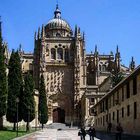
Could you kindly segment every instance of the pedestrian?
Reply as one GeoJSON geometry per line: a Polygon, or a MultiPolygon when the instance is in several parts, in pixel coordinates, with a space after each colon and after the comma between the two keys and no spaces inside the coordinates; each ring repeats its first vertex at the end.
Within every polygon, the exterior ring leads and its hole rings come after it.
{"type": "Polygon", "coordinates": [[[112,128],[112,124],[113,123],[109,122],[107,128],[107,132],[110,133],[112,128]]]}
{"type": "Polygon", "coordinates": [[[78,133],[78,136],[80,136],[81,140],[85,140],[86,132],[84,127],[81,127],[81,128],[78,133]]]}
{"type": "Polygon", "coordinates": [[[94,127],[92,126],[91,126],[88,131],[89,137],[90,135],[90,140],[94,140],[95,135],[96,137],[96,132],[94,127]]]}
{"type": "Polygon", "coordinates": [[[122,135],[123,131],[123,129],[120,123],[118,123],[116,127],[116,140],[121,140],[122,135]]]}

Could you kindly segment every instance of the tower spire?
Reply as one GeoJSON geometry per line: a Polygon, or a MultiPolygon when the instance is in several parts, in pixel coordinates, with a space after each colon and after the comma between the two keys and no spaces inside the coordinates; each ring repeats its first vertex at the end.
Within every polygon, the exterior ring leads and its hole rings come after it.
{"type": "Polygon", "coordinates": [[[98,52],[97,45],[95,45],[95,49],[94,54],[97,55],[98,55],[98,52]]]}
{"type": "Polygon", "coordinates": [[[42,25],[41,37],[43,37],[41,38],[45,37],[45,32],[44,25],[42,25]]]}
{"type": "Polygon", "coordinates": [[[40,28],[39,26],[38,31],[37,39],[40,39],[40,28]]]}
{"type": "Polygon", "coordinates": [[[130,65],[130,69],[133,71],[135,68],[135,62],[133,56],[131,59],[130,65]]]}
{"type": "Polygon", "coordinates": [[[118,45],[117,44],[115,57],[116,69],[117,74],[120,70],[120,54],[118,45]]]}
{"type": "Polygon", "coordinates": [[[58,6],[58,0],[57,0],[56,4],[57,3],[58,6]]]}
{"type": "Polygon", "coordinates": [[[83,41],[85,41],[85,32],[83,32],[83,41]]]}
{"type": "Polygon", "coordinates": [[[38,39],[37,38],[37,32],[35,30],[34,36],[34,40],[38,39]]]}
{"type": "Polygon", "coordinates": [[[75,37],[77,37],[78,33],[78,28],[76,24],[75,26],[75,37]]]}

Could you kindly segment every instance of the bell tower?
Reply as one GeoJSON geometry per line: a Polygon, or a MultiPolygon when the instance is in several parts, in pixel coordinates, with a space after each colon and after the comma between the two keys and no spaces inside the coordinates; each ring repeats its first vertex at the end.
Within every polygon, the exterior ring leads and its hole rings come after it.
{"type": "Polygon", "coordinates": [[[80,28],[75,27],[75,33],[73,37],[73,32],[69,24],[62,18],[60,10],[57,3],[54,13],[54,17],[46,24],[42,25],[41,33],[39,27],[37,35],[35,32],[35,36],[34,61],[34,76],[36,88],[38,88],[40,75],[43,74],[45,81],[46,90],[48,103],[49,121],[52,122],[58,120],[62,120],[58,118],[61,117],[61,111],[65,112],[65,116],[62,121],[69,124],[73,121],[77,121],[76,115],[74,115],[74,108],[78,102],[83,93],[84,92],[80,89],[86,86],[86,74],[85,47],[84,32],[81,36],[80,28]]]}

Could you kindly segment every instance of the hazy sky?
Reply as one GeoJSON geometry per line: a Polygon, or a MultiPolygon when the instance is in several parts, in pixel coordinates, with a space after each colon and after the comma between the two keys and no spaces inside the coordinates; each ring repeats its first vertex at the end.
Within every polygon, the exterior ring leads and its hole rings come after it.
{"type": "MultiPolygon", "coordinates": [[[[85,32],[86,46],[86,50],[88,53],[95,50],[94,49],[95,44],[97,44],[99,52],[102,54],[108,54],[112,51],[115,52],[117,44],[121,53],[122,64],[129,65],[132,56],[134,56],[137,65],[140,64],[140,58],[139,60],[140,50],[140,0],[59,0],[59,7],[62,13],[62,18],[66,20],[70,25],[73,30],[76,24],[82,29],[80,30],[85,32]]],[[[55,9],[57,0],[0,0],[0,14],[2,17],[2,22],[3,36],[4,40],[8,42],[8,46],[11,51],[12,48],[17,49],[20,43],[22,44],[23,48],[26,52],[32,52],[34,47],[34,32],[38,30],[38,27],[42,27],[42,24],[46,25],[49,20],[54,17],[53,13],[55,9]]]]}

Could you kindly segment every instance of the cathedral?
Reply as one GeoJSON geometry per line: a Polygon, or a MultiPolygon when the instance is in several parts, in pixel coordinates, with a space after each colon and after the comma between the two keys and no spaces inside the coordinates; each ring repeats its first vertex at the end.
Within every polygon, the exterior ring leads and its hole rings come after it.
{"type": "Polygon", "coordinates": [[[86,55],[86,50],[84,33],[81,33],[79,26],[75,26],[75,30],[73,31],[70,25],[62,18],[60,8],[59,10],[58,4],[54,12],[54,16],[46,25],[42,25],[41,31],[39,27],[37,34],[35,32],[34,41],[34,50],[33,54],[24,52],[20,46],[19,51],[21,58],[23,75],[28,72],[32,73],[34,78],[35,84],[35,89],[38,90],[39,84],[40,75],[43,75],[45,80],[47,104],[48,104],[48,112],[49,118],[48,123],[58,122],[59,123],[65,123],[69,125],[77,125],[82,124],[86,125],[94,123],[94,117],[95,113],[93,107],[111,88],[111,76],[115,74],[121,72],[124,76],[128,75],[134,66],[134,61],[131,62],[131,67],[129,68],[125,66],[120,63],[120,53],[117,45],[116,49],[115,56],[112,51],[110,54],[103,55],[98,52],[97,46],[95,46],[95,52],[86,55]]]}

